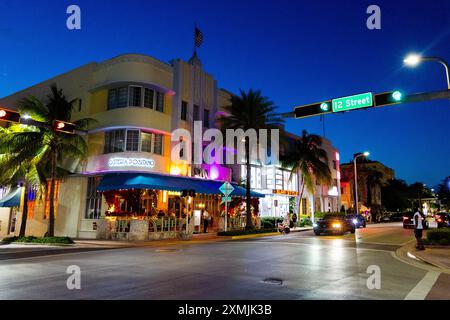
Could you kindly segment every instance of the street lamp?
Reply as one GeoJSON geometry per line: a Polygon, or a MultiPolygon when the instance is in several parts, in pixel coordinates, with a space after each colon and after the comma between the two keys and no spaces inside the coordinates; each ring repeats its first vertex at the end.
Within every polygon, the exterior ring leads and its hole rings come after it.
{"type": "Polygon", "coordinates": [[[355,190],[355,214],[359,214],[358,205],[358,187],[357,170],[357,166],[356,164],[357,158],[362,157],[367,157],[371,154],[369,152],[365,152],[363,153],[359,153],[355,155],[353,160],[354,168],[354,172],[355,190]]]}
{"type": "Polygon", "coordinates": [[[413,67],[417,66],[419,64],[424,61],[434,61],[439,63],[443,65],[445,69],[447,82],[448,89],[450,90],[450,84],[449,69],[450,69],[448,64],[444,59],[437,57],[423,57],[419,55],[415,54],[409,54],[404,60],[405,65],[407,65],[413,67]]]}

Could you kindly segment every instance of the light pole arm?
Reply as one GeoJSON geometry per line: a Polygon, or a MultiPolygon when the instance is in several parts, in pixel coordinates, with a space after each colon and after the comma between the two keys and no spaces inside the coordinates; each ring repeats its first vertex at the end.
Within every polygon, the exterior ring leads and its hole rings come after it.
{"type": "Polygon", "coordinates": [[[449,65],[444,59],[437,57],[424,57],[420,60],[427,61],[434,61],[439,63],[443,65],[445,69],[446,74],[447,86],[450,91],[450,82],[449,69],[450,69],[449,65]]]}

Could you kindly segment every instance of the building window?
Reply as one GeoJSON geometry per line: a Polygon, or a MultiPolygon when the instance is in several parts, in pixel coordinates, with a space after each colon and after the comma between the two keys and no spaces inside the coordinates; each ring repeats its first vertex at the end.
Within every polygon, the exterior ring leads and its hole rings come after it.
{"type": "Polygon", "coordinates": [[[209,115],[210,117],[210,111],[206,109],[204,111],[204,115],[203,119],[204,123],[204,127],[209,128],[210,126],[209,115]]]}
{"type": "Polygon", "coordinates": [[[129,89],[129,106],[132,107],[141,107],[142,89],[141,87],[134,86],[130,86],[129,89]]]}
{"type": "Polygon", "coordinates": [[[113,131],[105,132],[105,138],[104,153],[106,154],[111,153],[122,152],[124,151],[125,143],[125,130],[115,130],[113,131]]]}
{"type": "Polygon", "coordinates": [[[100,219],[101,213],[102,194],[96,190],[100,182],[100,177],[89,177],[88,181],[86,203],[85,219],[100,219]]]}
{"type": "Polygon", "coordinates": [[[334,170],[338,170],[338,164],[336,160],[333,160],[333,168],[334,170]]]}
{"type": "Polygon", "coordinates": [[[200,109],[198,105],[194,105],[193,115],[193,119],[194,121],[198,121],[201,120],[200,117],[200,109]]]}
{"type": "Polygon", "coordinates": [[[156,97],[156,111],[163,112],[164,112],[164,94],[159,92],[157,92],[156,97]]]}
{"type": "Polygon", "coordinates": [[[155,93],[154,95],[154,90],[146,88],[145,87],[144,103],[144,107],[152,109],[154,108],[154,99],[155,93]]]}
{"type": "Polygon", "coordinates": [[[155,134],[154,137],[154,153],[160,155],[164,154],[163,153],[163,135],[155,134]]]}
{"type": "Polygon", "coordinates": [[[139,137],[140,131],[138,130],[127,130],[126,150],[127,151],[139,151],[139,137]]]}
{"type": "Polygon", "coordinates": [[[144,132],[142,132],[141,135],[141,151],[144,152],[151,152],[152,142],[152,134],[144,132]]]}
{"type": "Polygon", "coordinates": [[[188,103],[184,101],[182,101],[181,106],[181,120],[185,120],[186,122],[187,118],[187,113],[188,107],[188,103]]]}
{"type": "Polygon", "coordinates": [[[118,108],[122,108],[127,106],[128,94],[128,87],[121,87],[119,88],[111,89],[109,90],[108,99],[108,110],[110,110],[118,108]]]}

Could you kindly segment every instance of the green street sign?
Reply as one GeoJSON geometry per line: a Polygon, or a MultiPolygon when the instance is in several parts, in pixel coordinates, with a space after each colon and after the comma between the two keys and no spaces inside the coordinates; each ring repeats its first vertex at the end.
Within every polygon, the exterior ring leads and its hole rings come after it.
{"type": "Polygon", "coordinates": [[[219,189],[221,192],[222,193],[226,196],[230,195],[234,190],[235,189],[229,182],[225,182],[219,189]]]}
{"type": "Polygon", "coordinates": [[[366,93],[345,97],[332,100],[332,104],[333,112],[340,112],[369,107],[373,107],[373,96],[371,92],[366,93]]]}
{"type": "Polygon", "coordinates": [[[227,201],[230,202],[232,201],[232,197],[230,195],[227,199],[227,197],[222,197],[222,201],[221,202],[223,203],[227,201]]]}

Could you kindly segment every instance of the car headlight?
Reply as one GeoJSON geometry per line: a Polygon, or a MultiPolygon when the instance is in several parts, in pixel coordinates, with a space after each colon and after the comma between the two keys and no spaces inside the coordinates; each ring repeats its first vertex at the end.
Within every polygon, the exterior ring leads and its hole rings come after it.
{"type": "Polygon", "coordinates": [[[319,226],[318,225],[317,223],[313,223],[313,227],[315,228],[319,226]]]}
{"type": "Polygon", "coordinates": [[[355,226],[358,222],[358,220],[357,219],[353,219],[352,221],[354,225],[355,223],[355,226]]]}
{"type": "Polygon", "coordinates": [[[332,228],[337,229],[339,229],[343,226],[339,223],[333,223],[332,226],[332,228]]]}

